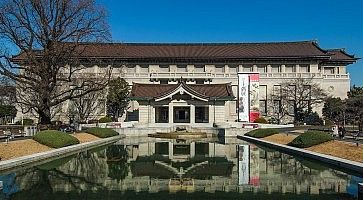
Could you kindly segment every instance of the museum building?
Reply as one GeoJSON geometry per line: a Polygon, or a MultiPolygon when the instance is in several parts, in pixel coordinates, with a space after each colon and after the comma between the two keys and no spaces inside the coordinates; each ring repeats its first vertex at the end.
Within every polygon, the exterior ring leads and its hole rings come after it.
{"type": "MultiPolygon", "coordinates": [[[[238,100],[239,92],[239,74],[257,74],[257,91],[258,95],[249,106],[255,105],[259,116],[272,116],[272,109],[268,99],[271,93],[280,87],[282,82],[298,78],[306,78],[318,83],[320,87],[329,92],[330,95],[344,99],[350,89],[350,79],[347,66],[356,62],[358,58],[349,54],[343,49],[322,49],[316,41],[298,41],[294,42],[233,43],[84,43],[80,45],[83,49],[81,59],[87,60],[94,59],[99,61],[89,64],[87,68],[79,72],[84,76],[92,76],[104,74],[105,68],[112,67],[112,77],[120,77],[125,79],[129,84],[131,88],[129,109],[122,119],[126,121],[137,121],[142,124],[160,124],[164,123],[183,124],[187,123],[196,125],[201,124],[208,125],[240,121],[238,100]]],[[[101,112],[90,117],[97,118],[105,114],[105,109],[100,107],[101,112]]],[[[63,110],[67,111],[66,104],[63,110]]],[[[252,97],[247,99],[252,102],[252,97]]],[[[252,121],[250,117],[247,121],[252,121]]]]}

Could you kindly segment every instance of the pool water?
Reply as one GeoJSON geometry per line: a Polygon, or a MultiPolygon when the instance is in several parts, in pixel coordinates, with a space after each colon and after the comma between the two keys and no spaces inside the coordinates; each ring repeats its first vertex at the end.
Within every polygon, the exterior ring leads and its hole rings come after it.
{"type": "Polygon", "coordinates": [[[275,150],[259,146],[237,139],[175,140],[146,138],[128,138],[106,147],[100,147],[46,163],[38,166],[0,175],[3,185],[1,199],[136,199],[357,199],[357,183],[363,182],[363,175],[339,170],[317,162],[284,154],[275,150]]]}

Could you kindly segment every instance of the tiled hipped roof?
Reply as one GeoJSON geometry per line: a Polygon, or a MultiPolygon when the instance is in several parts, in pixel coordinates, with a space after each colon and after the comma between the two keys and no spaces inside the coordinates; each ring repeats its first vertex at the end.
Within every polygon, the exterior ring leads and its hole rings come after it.
{"type": "Polygon", "coordinates": [[[150,99],[154,99],[162,97],[169,95],[178,88],[181,87],[190,93],[196,96],[203,98],[209,99],[228,98],[234,98],[233,93],[230,84],[187,84],[182,81],[177,84],[147,84],[133,83],[132,90],[130,94],[130,99],[138,99],[143,98],[150,99]]]}
{"type": "MultiPolygon", "coordinates": [[[[227,60],[269,59],[308,59],[327,60],[331,59],[335,52],[331,55],[329,51],[321,49],[315,41],[301,41],[299,42],[277,42],[255,43],[82,43],[78,46],[81,57],[86,58],[120,59],[120,60],[133,61],[152,60],[150,61],[169,60],[227,60]]],[[[355,57],[345,53],[335,59],[340,59],[354,61],[355,57]]],[[[13,61],[19,61],[24,59],[24,55],[21,54],[14,57],[13,61]]]]}

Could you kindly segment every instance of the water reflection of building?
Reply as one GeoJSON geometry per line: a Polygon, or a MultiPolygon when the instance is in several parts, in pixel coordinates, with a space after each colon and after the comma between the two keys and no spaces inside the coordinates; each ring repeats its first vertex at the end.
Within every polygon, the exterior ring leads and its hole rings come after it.
{"type": "MultiPolygon", "coordinates": [[[[250,162],[250,183],[246,185],[238,185],[238,178],[237,141],[224,144],[213,142],[205,142],[146,139],[142,141],[124,140],[113,146],[127,152],[127,159],[123,162],[119,162],[115,156],[110,156],[110,152],[102,151],[98,153],[87,153],[80,157],[74,158],[57,169],[73,176],[85,177],[85,181],[76,181],[72,184],[66,179],[54,176],[50,182],[54,191],[67,191],[74,190],[76,186],[85,190],[94,190],[98,187],[103,187],[108,190],[129,191],[145,191],[153,193],[164,191],[175,192],[181,190],[192,192],[196,191],[211,192],[224,191],[228,192],[279,193],[313,194],[326,193],[345,193],[351,177],[344,173],[331,169],[323,167],[315,163],[302,160],[298,160],[291,156],[275,151],[261,148],[251,145],[250,162]],[[190,180],[187,185],[183,183],[178,189],[177,184],[171,184],[173,180],[190,180]]],[[[31,187],[30,181],[24,182],[25,177],[18,177],[22,189],[31,187]]]]}

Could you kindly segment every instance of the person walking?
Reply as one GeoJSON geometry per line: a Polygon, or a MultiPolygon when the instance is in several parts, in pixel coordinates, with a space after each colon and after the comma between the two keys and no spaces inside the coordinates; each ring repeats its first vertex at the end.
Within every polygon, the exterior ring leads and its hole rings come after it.
{"type": "Polygon", "coordinates": [[[342,131],[343,133],[343,127],[339,126],[338,129],[339,140],[340,139],[344,138],[343,137],[342,135],[343,135],[342,131]]]}

